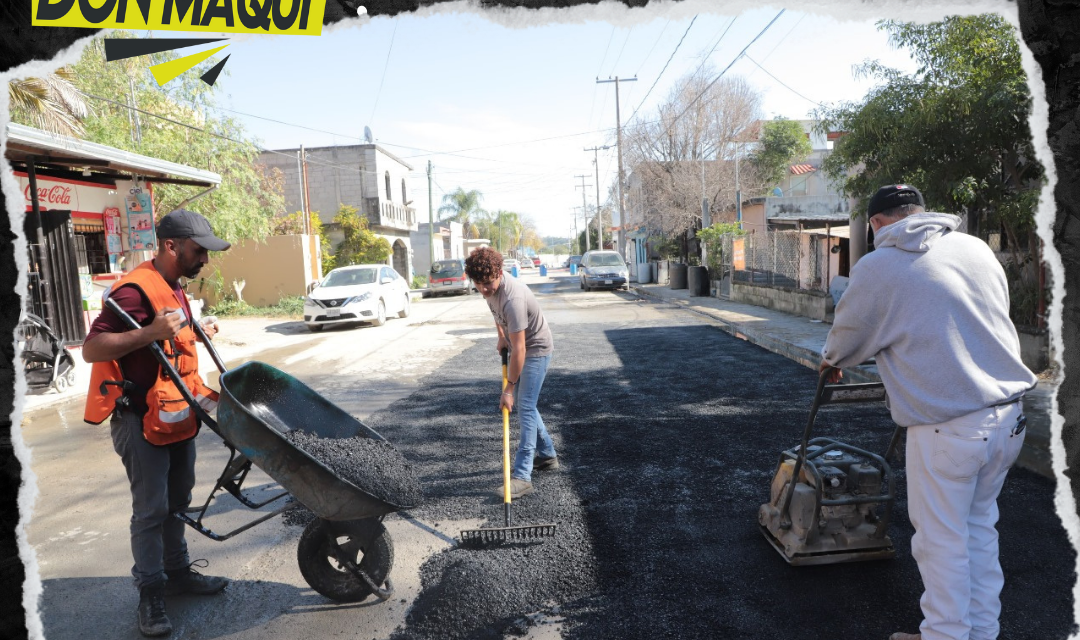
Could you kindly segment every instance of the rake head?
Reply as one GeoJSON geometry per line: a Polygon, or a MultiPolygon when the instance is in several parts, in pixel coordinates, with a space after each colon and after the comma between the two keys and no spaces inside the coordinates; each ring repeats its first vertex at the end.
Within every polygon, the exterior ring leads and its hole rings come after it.
{"type": "Polygon", "coordinates": [[[537,525],[516,526],[493,528],[486,528],[462,531],[460,535],[462,546],[492,546],[504,543],[529,542],[537,541],[555,534],[556,524],[541,524],[537,525]]]}

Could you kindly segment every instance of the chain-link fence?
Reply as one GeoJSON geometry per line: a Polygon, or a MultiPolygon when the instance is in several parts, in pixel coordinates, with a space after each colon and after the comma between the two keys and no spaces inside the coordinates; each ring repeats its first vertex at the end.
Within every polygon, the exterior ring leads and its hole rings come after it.
{"type": "Polygon", "coordinates": [[[828,291],[826,279],[828,253],[822,236],[795,231],[770,231],[745,235],[725,234],[718,243],[719,253],[714,264],[714,272],[719,266],[719,280],[728,280],[740,283],[749,283],[809,290],[828,291]]]}

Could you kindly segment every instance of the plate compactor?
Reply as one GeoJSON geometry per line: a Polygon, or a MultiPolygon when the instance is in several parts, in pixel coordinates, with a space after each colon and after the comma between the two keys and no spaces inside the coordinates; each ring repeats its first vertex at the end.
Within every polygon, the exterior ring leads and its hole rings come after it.
{"type": "Polygon", "coordinates": [[[770,502],[761,505],[758,514],[759,523],[764,536],[789,564],[799,566],[894,558],[896,553],[887,532],[895,496],[895,484],[892,471],[887,461],[898,443],[900,426],[895,431],[884,457],[826,437],[810,438],[819,406],[830,404],[884,402],[885,392],[882,383],[826,384],[829,370],[821,372],[809,418],[800,446],[782,452],[771,483],[770,502]]]}

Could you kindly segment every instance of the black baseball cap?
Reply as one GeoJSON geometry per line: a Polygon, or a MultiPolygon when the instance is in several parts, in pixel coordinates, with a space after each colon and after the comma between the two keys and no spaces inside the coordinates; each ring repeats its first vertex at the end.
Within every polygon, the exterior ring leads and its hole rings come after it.
{"type": "Polygon", "coordinates": [[[179,209],[170,212],[159,221],[157,227],[157,235],[159,240],[171,238],[189,238],[193,240],[200,246],[210,251],[223,251],[230,248],[231,244],[215,236],[208,220],[198,213],[183,209],[179,209]]]}
{"type": "Polygon", "coordinates": [[[906,204],[913,204],[925,207],[922,195],[916,188],[905,184],[881,186],[870,200],[868,207],[868,218],[887,210],[906,204]]]}

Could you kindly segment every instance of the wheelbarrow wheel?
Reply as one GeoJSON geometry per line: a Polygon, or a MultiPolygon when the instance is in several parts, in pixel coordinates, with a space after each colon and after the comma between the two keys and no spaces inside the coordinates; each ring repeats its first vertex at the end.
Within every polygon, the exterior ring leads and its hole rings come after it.
{"type": "Polygon", "coordinates": [[[374,592],[365,581],[350,571],[337,557],[338,549],[353,563],[366,573],[377,586],[387,584],[394,557],[392,541],[389,534],[380,522],[373,520],[331,521],[316,517],[305,529],[298,544],[298,565],[306,581],[317,593],[339,602],[360,602],[374,592]]]}

